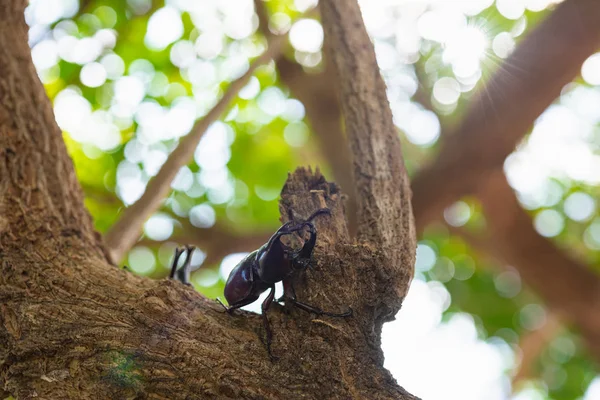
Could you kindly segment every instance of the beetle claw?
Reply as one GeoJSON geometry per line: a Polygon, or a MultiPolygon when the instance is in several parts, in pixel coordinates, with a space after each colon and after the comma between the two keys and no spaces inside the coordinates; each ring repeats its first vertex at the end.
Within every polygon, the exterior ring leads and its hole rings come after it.
{"type": "Polygon", "coordinates": [[[331,215],[331,210],[328,208],[322,208],[320,209],[319,209],[314,212],[311,215],[305,222],[309,222],[316,218],[319,215],[328,214],[326,215],[331,215]]]}
{"type": "Polygon", "coordinates": [[[323,312],[323,316],[324,315],[332,317],[338,317],[342,318],[351,317],[353,316],[353,309],[349,307],[348,310],[348,311],[341,313],[337,313],[323,312]]]}
{"type": "Polygon", "coordinates": [[[225,305],[221,300],[220,298],[216,298],[216,300],[223,308],[225,312],[231,315],[232,314],[233,314],[234,309],[225,305]]]}
{"type": "Polygon", "coordinates": [[[261,337],[260,336],[260,341],[266,348],[269,358],[271,362],[275,362],[280,360],[280,357],[273,354],[271,348],[271,343],[268,338],[266,340],[261,337]]]}

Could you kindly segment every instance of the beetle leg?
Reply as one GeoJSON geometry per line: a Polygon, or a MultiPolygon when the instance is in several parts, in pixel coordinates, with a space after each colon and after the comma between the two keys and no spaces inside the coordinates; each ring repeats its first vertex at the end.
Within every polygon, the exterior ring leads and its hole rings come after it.
{"type": "Polygon", "coordinates": [[[276,300],[278,303],[285,302],[286,299],[296,299],[295,289],[294,288],[292,279],[287,278],[289,279],[284,279],[282,280],[283,288],[283,293],[281,297],[276,300]]]}
{"type": "Polygon", "coordinates": [[[196,247],[193,246],[188,245],[183,248],[176,248],[173,262],[171,267],[171,271],[169,277],[172,279],[176,279],[185,284],[190,286],[190,266],[192,254],[196,247]],[[186,253],[186,257],[183,265],[178,271],[177,266],[179,259],[184,252],[186,253]]]}
{"type": "Polygon", "coordinates": [[[171,270],[169,276],[170,279],[175,279],[175,277],[177,269],[178,262],[181,255],[185,252],[185,248],[176,248],[173,260],[171,267],[171,270]]]}
{"type": "Polygon", "coordinates": [[[237,309],[242,307],[246,304],[244,304],[229,306],[225,305],[221,300],[220,298],[216,298],[216,300],[224,309],[227,313],[231,315],[235,309],[237,309]]]}
{"type": "Polygon", "coordinates": [[[293,253],[291,257],[293,261],[294,268],[298,270],[299,269],[304,269],[310,265],[311,256],[313,251],[316,244],[317,236],[317,232],[315,226],[310,222],[305,222],[301,225],[307,227],[310,235],[309,239],[305,241],[303,245],[300,249],[293,253]]]}
{"type": "Polygon", "coordinates": [[[330,215],[331,215],[331,210],[327,208],[322,208],[317,210],[312,214],[309,217],[305,222],[310,222],[319,215],[325,214],[330,215]]]}
{"type": "Polygon", "coordinates": [[[321,309],[311,305],[299,301],[295,300],[290,300],[292,304],[298,308],[307,312],[312,313],[318,315],[323,315],[331,317],[349,317],[353,315],[353,310],[350,308],[346,311],[342,313],[334,313],[326,311],[321,310],[321,309]]]}
{"type": "Polygon", "coordinates": [[[187,250],[186,258],[184,264],[181,269],[179,275],[182,282],[187,285],[191,285],[190,280],[191,269],[190,271],[191,265],[192,255],[195,249],[195,246],[187,245],[186,246],[186,252],[187,250]]]}
{"type": "Polygon", "coordinates": [[[262,304],[261,307],[263,323],[266,334],[266,345],[269,356],[271,359],[273,361],[277,359],[271,352],[272,332],[267,316],[267,312],[271,305],[274,299],[275,290],[275,286],[273,284],[270,288],[270,291],[267,297],[262,304]]]}
{"type": "Polygon", "coordinates": [[[318,315],[323,315],[333,317],[349,317],[353,315],[353,311],[350,307],[348,311],[341,313],[335,313],[324,311],[317,307],[298,301],[296,298],[295,290],[293,286],[293,282],[289,279],[283,280],[284,292],[283,300],[287,302],[288,301],[293,305],[298,308],[307,312],[312,313],[318,315]]]}
{"type": "Polygon", "coordinates": [[[229,307],[223,303],[221,299],[217,297],[216,300],[224,309],[228,314],[232,314],[234,309],[233,307],[229,307]]]}

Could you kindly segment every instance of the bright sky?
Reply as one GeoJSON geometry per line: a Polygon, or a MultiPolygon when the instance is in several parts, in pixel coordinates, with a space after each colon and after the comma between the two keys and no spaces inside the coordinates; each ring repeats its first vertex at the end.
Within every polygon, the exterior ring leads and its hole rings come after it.
{"type": "MultiPolygon", "coordinates": [[[[252,0],[218,1],[171,0],[151,17],[143,43],[151,49],[163,49],[172,44],[170,58],[194,88],[192,97],[185,95],[182,85],[171,83],[146,60],[137,60],[125,71],[124,61],[111,51],[118,37],[109,26],[89,38],[78,39],[77,26],[67,21],[59,23],[52,35],[43,36],[48,24],[77,13],[77,0],[32,0],[27,12],[32,41],[39,42],[32,50],[33,60],[44,83],[57,79],[59,58],[82,65],[80,80],[84,86],[99,87],[110,81],[115,95],[100,96],[103,109],[95,111],[76,87],[66,88],[56,96],[54,107],[58,124],[75,140],[85,145],[86,154],[93,159],[96,150],[109,151],[122,144],[121,132],[136,121],[140,127],[125,149],[126,160],[117,167],[117,193],[127,205],[137,201],[150,177],[156,174],[170,151],[162,142],[188,134],[195,119],[207,113],[220,95],[218,83],[233,80],[248,68],[248,59],[264,50],[248,39],[256,30],[252,0]],[[183,38],[182,11],[188,11],[201,34],[193,42],[183,38]],[[166,107],[151,98],[177,99],[166,107]]],[[[378,61],[388,85],[388,95],[396,124],[412,143],[426,147],[436,143],[441,131],[437,115],[411,100],[418,87],[412,63],[417,61],[424,38],[442,44],[444,49],[441,61],[453,72],[437,78],[433,88],[432,102],[447,114],[453,111],[462,95],[471,91],[482,76],[481,66],[499,62],[509,55],[526,25],[524,10],[540,11],[558,0],[457,0],[361,0],[365,22],[375,44],[378,61]],[[497,31],[483,19],[468,20],[488,7],[496,7],[503,16],[516,22],[510,31],[497,31]]],[[[424,282],[417,277],[396,321],[384,325],[383,344],[387,366],[406,389],[427,400],[498,400],[511,398],[510,380],[506,372],[514,368],[518,361],[514,351],[499,338],[480,339],[472,316],[460,313],[441,323],[441,314],[450,305],[451,297],[441,281],[424,282]]],[[[600,181],[600,156],[593,147],[593,128],[600,120],[596,105],[600,103],[600,84],[600,53],[591,56],[582,67],[582,77],[590,86],[573,84],[564,89],[560,99],[539,118],[528,141],[505,162],[506,173],[524,205],[533,208],[557,204],[563,191],[550,177],[598,185],[600,181]]],[[[197,198],[206,192],[212,204],[222,204],[247,195],[248,188],[233,179],[226,166],[235,134],[227,124],[219,122],[212,125],[194,153],[202,172],[194,173],[184,166],[172,186],[197,198]]],[[[261,88],[257,79],[252,79],[239,96],[258,101],[252,117],[265,124],[278,115],[289,122],[284,139],[292,146],[300,146],[307,140],[308,128],[303,124],[304,107],[275,87],[261,88]]],[[[309,67],[320,63],[323,34],[319,21],[304,18],[292,24],[288,16],[275,14],[271,29],[281,32],[289,30],[297,61],[309,67]]],[[[582,222],[591,216],[596,201],[584,193],[573,193],[565,203],[564,215],[552,210],[541,211],[535,218],[536,229],[549,238],[561,232],[567,218],[582,222]]],[[[145,225],[145,234],[157,240],[169,237],[174,227],[167,215],[156,214],[145,225]]],[[[129,264],[140,273],[150,273],[158,264],[149,249],[139,248],[130,253],[129,264]]],[[[215,222],[215,212],[210,204],[198,204],[189,215],[196,227],[211,227],[215,222]]],[[[470,218],[468,206],[459,202],[445,212],[448,222],[459,227],[470,218]]],[[[511,399],[544,399],[544,387],[531,384],[511,399]]],[[[424,270],[436,260],[436,254],[422,244],[416,268],[424,270]]],[[[600,249],[600,221],[586,232],[586,245],[600,249]]],[[[234,254],[223,259],[220,272],[224,279],[244,254],[234,254]]],[[[584,400],[600,399],[600,378],[593,381],[584,400]]],[[[212,274],[197,274],[198,283],[209,285],[218,278],[212,274]]],[[[294,0],[300,11],[313,7],[315,0],[294,0]]],[[[274,193],[258,188],[257,195],[269,199],[274,193]]],[[[148,5],[147,0],[134,1],[141,13],[148,5]]],[[[234,111],[227,117],[242,120],[249,116],[234,111]]],[[[205,256],[199,252],[193,263],[200,264],[205,256]]],[[[259,300],[247,308],[259,312],[259,300]]]]}

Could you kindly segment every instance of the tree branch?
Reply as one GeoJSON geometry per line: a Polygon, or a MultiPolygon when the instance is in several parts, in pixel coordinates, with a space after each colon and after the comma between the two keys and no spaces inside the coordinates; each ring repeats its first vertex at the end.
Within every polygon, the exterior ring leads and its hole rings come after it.
{"type": "Polygon", "coordinates": [[[547,317],[546,321],[542,327],[521,337],[519,344],[521,355],[519,366],[517,371],[512,380],[513,391],[521,382],[534,377],[534,365],[543,351],[554,338],[555,338],[562,328],[562,324],[559,318],[551,312],[547,317]]]}
{"type": "Polygon", "coordinates": [[[163,165],[157,175],[150,180],[142,197],[124,211],[121,217],[105,235],[105,242],[109,250],[113,262],[119,262],[140,237],[144,223],[159,207],[170,191],[170,186],[178,171],[190,161],[201,138],[208,127],[219,118],[239,92],[246,84],[257,68],[266,63],[279,53],[286,36],[272,37],[269,43],[268,48],[263,54],[253,61],[245,74],[230,84],[229,88],[218,102],[209,112],[206,116],[196,122],[189,134],[182,139],[177,147],[169,156],[167,160],[163,165]]]}
{"type": "Polygon", "coordinates": [[[453,134],[445,136],[438,155],[433,164],[420,171],[413,181],[413,200],[415,217],[420,229],[440,217],[444,208],[462,196],[473,193],[484,179],[487,173],[499,167],[527,132],[534,121],[558,96],[563,87],[578,75],[582,62],[600,46],[600,2],[593,0],[567,0],[557,6],[555,11],[521,42],[479,94],[453,134]]]}
{"type": "Polygon", "coordinates": [[[493,238],[493,246],[485,246],[519,271],[525,283],[540,295],[559,318],[575,323],[582,333],[594,355],[600,359],[600,320],[593,316],[598,314],[597,292],[599,284],[598,277],[583,264],[570,258],[550,241],[542,237],[533,229],[530,218],[521,208],[500,170],[505,158],[514,148],[540,113],[558,96],[562,87],[576,77],[582,62],[600,46],[600,3],[592,0],[566,0],[521,43],[479,95],[454,133],[445,137],[438,157],[432,165],[422,170],[413,181],[415,215],[420,230],[439,217],[446,206],[462,196],[476,192],[481,199],[493,238]]]}
{"type": "MultiPolygon", "coordinates": [[[[274,305],[268,314],[274,334],[273,349],[281,360],[271,363],[259,338],[261,317],[243,311],[229,316],[213,301],[207,300],[187,286],[171,280],[154,281],[137,277],[109,264],[103,256],[82,203],[82,196],[48,101],[34,69],[26,42],[26,28],[21,13],[17,23],[0,24],[0,125],[1,154],[0,187],[3,193],[0,233],[0,388],[18,398],[159,398],[182,399],[215,398],[354,398],[411,400],[415,398],[402,389],[382,366],[383,357],[379,344],[382,324],[396,313],[411,276],[407,271],[414,261],[414,227],[396,233],[403,247],[412,247],[409,263],[402,266],[392,263],[394,254],[379,241],[356,243],[348,238],[339,188],[316,173],[301,169],[287,179],[280,205],[284,217],[305,218],[318,208],[329,207],[332,216],[323,216],[314,221],[320,236],[314,254],[315,268],[299,275],[296,288],[300,299],[335,310],[345,310],[349,305],[355,311],[352,318],[334,320],[326,316],[315,318],[294,309],[285,314],[281,306],[274,305]]],[[[357,3],[350,5],[351,13],[337,19],[334,13],[329,21],[348,27],[348,22],[361,25],[357,3]]],[[[359,40],[370,46],[363,30],[358,32],[359,40]]],[[[4,18],[3,7],[9,0],[0,0],[0,18],[4,18]]],[[[381,200],[378,204],[397,206],[396,202],[381,200]]],[[[372,71],[361,71],[369,81],[372,71]]],[[[376,132],[374,142],[386,135],[376,132]]],[[[394,216],[399,210],[383,209],[394,216]]],[[[362,232],[380,232],[373,227],[362,232]]],[[[407,203],[398,205],[411,210],[407,203]]]]}
{"type": "Polygon", "coordinates": [[[37,238],[39,246],[52,248],[53,242],[44,238],[53,236],[56,231],[67,237],[75,236],[88,243],[93,254],[104,254],[99,235],[94,231],[91,218],[83,206],[83,195],[74,172],[72,162],[68,157],[56,159],[54,155],[66,153],[60,130],[55,122],[52,109],[31,60],[30,48],[22,40],[22,36],[26,38],[28,29],[23,18],[24,1],[12,1],[2,0],[0,4],[0,44],[2,59],[0,81],[0,189],[2,195],[0,202],[0,255],[2,246],[21,248],[24,241],[37,238]],[[19,150],[26,147],[26,153],[19,150]]]}
{"type": "Polygon", "coordinates": [[[282,195],[282,214],[306,217],[306,213],[324,205],[332,210],[332,217],[319,218],[316,222],[319,233],[315,268],[302,276],[297,283],[298,297],[315,304],[322,304],[333,310],[354,309],[354,318],[341,320],[315,319],[300,311],[290,310],[289,316],[276,304],[268,314],[275,334],[272,348],[281,359],[276,363],[271,363],[260,340],[261,317],[243,312],[229,317],[215,302],[207,300],[189,288],[170,280],[154,281],[137,277],[97,259],[74,254],[65,245],[49,263],[38,253],[6,254],[0,272],[0,340],[6,345],[0,348],[0,384],[18,398],[133,398],[137,397],[182,399],[195,398],[329,398],[412,399],[381,366],[383,358],[378,346],[383,307],[396,286],[397,278],[383,276],[373,271],[386,260],[378,250],[345,242],[339,229],[344,226],[340,190],[321,176],[301,169],[289,178],[282,195]]]}
{"type": "MultiPolygon", "coordinates": [[[[600,26],[596,22],[600,5],[589,1],[576,2],[568,1],[562,5],[525,40],[497,73],[488,86],[491,90],[484,90],[454,134],[447,137],[442,146],[441,157],[433,166],[421,172],[413,185],[417,220],[422,230],[429,221],[437,218],[448,204],[463,194],[477,189],[477,184],[486,178],[485,170],[501,164],[504,159],[540,112],[557,96],[561,88],[576,75],[583,60],[594,51],[599,41],[600,26]],[[577,18],[578,23],[573,23],[573,18],[577,18]],[[491,158],[489,152],[495,152],[491,158]],[[487,135],[480,135],[483,130],[487,135]],[[470,188],[465,191],[462,186],[470,188]]],[[[471,244],[487,253],[503,260],[502,251],[497,248],[494,238],[486,239],[461,232],[462,236],[471,244]]],[[[586,267],[569,259],[557,248],[546,241],[549,246],[545,246],[549,259],[563,260],[565,266],[574,262],[576,272],[586,267]]],[[[512,228],[515,232],[528,231],[531,235],[530,241],[545,240],[532,230],[529,218],[520,220],[512,228]]],[[[513,257],[509,263],[519,270],[531,270],[531,266],[513,257]]],[[[531,277],[526,273],[524,277],[526,283],[534,287],[544,285],[543,281],[537,285],[530,282],[531,277]]],[[[284,60],[280,72],[284,81],[283,71],[294,63],[284,60]]],[[[506,235],[505,239],[519,241],[518,236],[506,235]]],[[[546,279],[554,279],[551,273],[545,273],[546,279]]],[[[595,282],[597,277],[584,273],[595,282]]],[[[515,212],[522,212],[516,203],[512,202],[517,208],[515,212]]],[[[310,87],[303,81],[303,87],[310,87]]],[[[315,77],[311,76],[317,87],[315,77]]],[[[591,336],[587,340],[596,340],[591,336]]],[[[575,281],[570,286],[576,287],[575,281]]],[[[546,291],[547,296],[553,295],[546,291]]],[[[540,268],[544,265],[538,262],[540,268]]]]}
{"type": "Polygon", "coordinates": [[[361,18],[358,4],[354,1],[342,3],[338,1],[325,1],[320,4],[327,47],[332,49],[332,57],[341,86],[341,98],[348,138],[353,156],[354,174],[358,208],[358,239],[378,244],[387,252],[391,264],[403,270],[406,277],[412,277],[413,273],[416,243],[415,231],[410,198],[411,194],[408,178],[404,166],[399,137],[392,120],[392,115],[386,95],[386,89],[377,64],[373,48],[361,18]]]}

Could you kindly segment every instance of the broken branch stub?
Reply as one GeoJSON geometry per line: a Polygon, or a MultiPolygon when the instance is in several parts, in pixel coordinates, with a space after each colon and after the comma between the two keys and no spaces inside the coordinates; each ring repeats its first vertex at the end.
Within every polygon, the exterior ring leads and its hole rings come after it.
{"type": "Polygon", "coordinates": [[[369,358],[382,365],[383,357],[380,347],[380,336],[382,324],[392,319],[399,309],[412,277],[412,271],[408,268],[401,268],[391,263],[387,255],[377,243],[357,242],[348,235],[347,222],[344,215],[343,194],[335,183],[328,182],[318,170],[313,173],[310,169],[298,168],[294,173],[290,174],[282,192],[280,207],[283,222],[292,218],[300,220],[305,218],[321,207],[330,209],[331,215],[318,216],[314,221],[318,231],[317,247],[314,252],[315,268],[309,269],[296,278],[296,290],[299,299],[311,304],[316,304],[334,311],[344,311],[349,305],[354,311],[354,315],[349,324],[359,329],[358,336],[363,338],[368,344],[369,351],[365,351],[369,358]]]}

